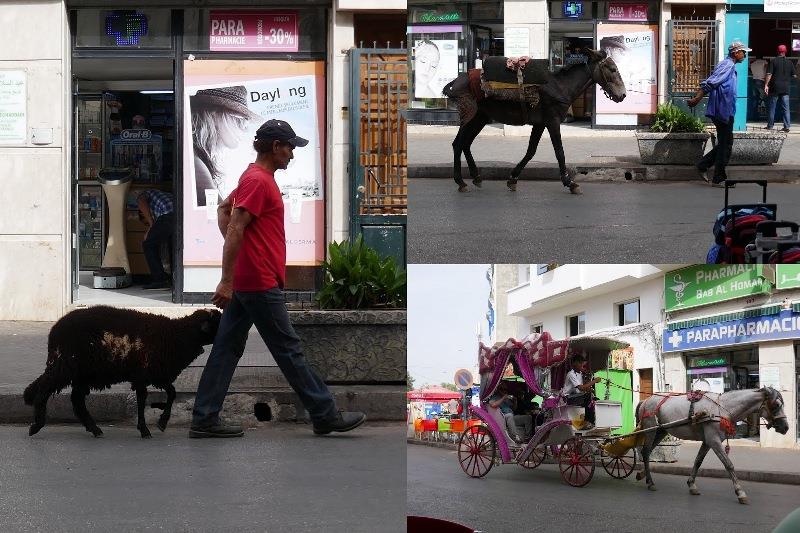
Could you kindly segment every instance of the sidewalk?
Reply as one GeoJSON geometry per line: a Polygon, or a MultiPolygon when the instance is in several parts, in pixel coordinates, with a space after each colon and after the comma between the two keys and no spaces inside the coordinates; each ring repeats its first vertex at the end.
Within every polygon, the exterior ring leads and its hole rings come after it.
{"type": "MultiPolygon", "coordinates": [[[[563,124],[561,130],[567,165],[580,174],[579,181],[642,180],[694,181],[700,178],[691,166],[642,165],[634,130],[591,129],[584,125],[563,124]]],[[[449,126],[415,126],[408,129],[409,178],[452,178],[452,142],[458,128],[449,126]]],[[[524,155],[528,146],[528,132],[523,136],[503,135],[503,129],[494,124],[485,128],[472,144],[472,152],[484,180],[507,179],[509,171],[524,155]]],[[[792,182],[800,180],[800,129],[787,135],[778,164],[761,166],[728,166],[728,173],[731,178],[743,179],[757,177],[777,182],[792,182]]],[[[523,171],[520,179],[550,180],[559,178],[556,158],[548,133],[544,132],[536,153],[523,171]]],[[[466,163],[462,155],[462,175],[466,179],[469,175],[466,163]]]]}
{"type": "MultiPolygon", "coordinates": [[[[253,329],[248,337],[246,348],[234,375],[223,409],[225,416],[239,419],[245,427],[254,427],[259,424],[255,412],[264,420],[285,421],[304,420],[305,411],[299,399],[281,373],[257,331],[253,329]]],[[[53,322],[0,321],[0,424],[13,423],[31,423],[34,409],[23,402],[22,394],[25,388],[44,371],[47,354],[47,336],[53,322]]],[[[402,420],[404,415],[403,403],[399,409],[397,386],[371,385],[329,386],[340,409],[364,411],[370,420],[402,420]]],[[[136,395],[125,381],[101,392],[92,392],[87,399],[87,408],[98,422],[135,423],[137,410],[136,395]]],[[[204,354],[199,356],[175,381],[176,395],[170,425],[184,426],[190,424],[195,392],[211,346],[206,346],[204,354]]],[[[76,423],[68,389],[51,397],[48,403],[48,423],[71,422],[76,423]]],[[[152,404],[166,401],[166,393],[150,387],[145,412],[146,421],[153,427],[161,412],[161,408],[152,408],[152,404]]]]}
{"type": "MultiPolygon", "coordinates": [[[[730,444],[730,456],[738,478],[744,481],[800,485],[800,450],[762,448],[748,441],[732,440],[730,444]]],[[[683,440],[675,463],[651,463],[651,473],[656,473],[689,476],[701,443],[683,440]]],[[[709,450],[697,475],[701,477],[728,478],[727,472],[713,452],[709,450]]],[[[451,443],[433,442],[407,438],[408,444],[424,445],[443,448],[456,451],[457,446],[451,443]]],[[[637,462],[637,468],[642,469],[640,456],[637,462]]],[[[545,462],[554,462],[549,454],[545,462]]],[[[598,460],[597,467],[603,469],[598,460]]]]}

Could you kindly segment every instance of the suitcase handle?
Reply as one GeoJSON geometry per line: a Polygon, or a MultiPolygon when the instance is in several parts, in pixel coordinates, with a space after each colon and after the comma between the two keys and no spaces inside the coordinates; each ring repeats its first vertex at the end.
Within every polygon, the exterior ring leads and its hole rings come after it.
{"type": "Polygon", "coordinates": [[[757,233],[765,233],[769,231],[776,233],[778,229],[785,228],[789,228],[794,235],[800,232],[800,224],[787,221],[773,221],[772,220],[759,222],[756,226],[757,233]]]}
{"type": "Polygon", "coordinates": [[[729,179],[724,182],[724,187],[725,205],[726,209],[728,205],[728,194],[729,188],[733,188],[738,184],[753,184],[758,185],[762,187],[762,203],[766,203],[767,195],[767,180],[760,180],[756,179],[752,180],[729,179]]]}

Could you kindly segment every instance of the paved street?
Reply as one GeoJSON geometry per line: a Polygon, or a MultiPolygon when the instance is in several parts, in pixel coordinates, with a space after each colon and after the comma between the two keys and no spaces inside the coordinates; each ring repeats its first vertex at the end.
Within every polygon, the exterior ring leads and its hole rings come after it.
{"type": "Polygon", "coordinates": [[[141,440],[135,428],[102,426],[106,437],[96,440],[78,426],[47,427],[32,439],[24,426],[0,426],[0,440],[3,444],[3,459],[0,463],[0,523],[3,531],[160,531],[359,532],[405,532],[405,458],[403,441],[404,425],[368,424],[352,433],[326,437],[315,437],[308,426],[280,425],[249,430],[244,438],[220,440],[188,440],[186,429],[168,428],[165,434],[154,430],[153,439],[141,440]]]}
{"type": "MultiPolygon", "coordinates": [[[[723,191],[698,182],[596,182],[581,184],[583,195],[569,195],[560,183],[520,181],[516,193],[509,192],[504,182],[484,182],[483,189],[459,194],[451,179],[411,179],[409,185],[408,263],[473,263],[490,261],[500,263],[703,263],[712,240],[713,221],[723,205],[723,191]]],[[[769,184],[768,200],[778,202],[778,219],[800,221],[800,186],[789,184],[769,184]]],[[[741,186],[732,192],[732,202],[750,202],[760,199],[760,192],[754,187],[741,186]]]]}
{"type": "Polygon", "coordinates": [[[543,465],[531,472],[515,465],[497,466],[483,479],[470,479],[460,470],[455,452],[426,446],[408,445],[408,513],[454,520],[486,533],[520,532],[589,531],[593,533],[631,533],[661,531],[699,531],[711,533],[768,533],[786,515],[800,505],[800,486],[746,482],[742,483],[750,499],[750,505],[738,504],[729,480],[699,478],[697,484],[702,496],[690,496],[683,476],[653,474],[659,491],[650,492],[632,477],[624,480],[613,479],[598,465],[594,479],[584,489],[571,487],[562,482],[556,465],[543,465]]]}

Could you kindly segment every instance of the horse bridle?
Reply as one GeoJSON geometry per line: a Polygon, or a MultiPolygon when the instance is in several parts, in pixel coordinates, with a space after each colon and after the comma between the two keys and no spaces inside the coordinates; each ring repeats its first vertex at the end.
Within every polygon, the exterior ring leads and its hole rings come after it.
{"type": "Polygon", "coordinates": [[[764,390],[764,398],[759,408],[759,412],[765,410],[768,416],[764,417],[767,421],[767,429],[771,428],[774,424],[774,420],[785,419],[788,417],[785,414],[777,416],[773,415],[772,408],[773,406],[778,403],[778,400],[773,400],[770,398],[771,394],[768,390],[764,390]]]}
{"type": "Polygon", "coordinates": [[[599,77],[602,79],[599,82],[595,77],[594,71],[589,66],[588,62],[584,63],[589,73],[591,82],[587,86],[592,83],[597,83],[600,87],[605,96],[613,101],[615,101],[608,93],[605,86],[608,84],[608,80],[603,71],[601,67],[608,61],[611,59],[610,56],[607,56],[595,64],[595,70],[599,71],[599,77]]]}

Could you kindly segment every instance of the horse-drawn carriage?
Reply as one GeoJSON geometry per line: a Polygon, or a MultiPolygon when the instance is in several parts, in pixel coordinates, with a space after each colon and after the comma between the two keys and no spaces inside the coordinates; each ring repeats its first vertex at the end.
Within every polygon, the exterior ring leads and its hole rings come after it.
{"type": "Polygon", "coordinates": [[[569,405],[560,392],[565,381],[572,357],[579,354],[584,356],[590,369],[594,371],[606,369],[610,351],[627,347],[627,343],[604,337],[575,337],[568,340],[554,341],[548,333],[530,335],[521,341],[510,339],[499,347],[491,348],[481,344],[479,368],[481,376],[480,398],[481,405],[470,410],[484,423],[464,431],[459,442],[458,455],[462,469],[472,477],[483,477],[498,460],[502,463],[516,463],[527,468],[534,468],[542,463],[549,449],[557,461],[564,481],[573,486],[584,486],[592,479],[598,457],[608,474],[621,479],[630,475],[636,464],[636,454],[631,448],[613,444],[611,433],[622,426],[621,403],[598,400],[594,402],[596,417],[595,426],[589,430],[585,418],[584,407],[569,405]],[[523,385],[542,399],[542,420],[529,440],[521,444],[514,440],[499,409],[491,406],[489,400],[504,381],[504,374],[509,364],[524,381],[523,385]]]}
{"type": "Polygon", "coordinates": [[[543,462],[549,450],[558,465],[563,481],[575,487],[585,486],[592,479],[598,459],[610,476],[620,479],[628,477],[636,467],[638,446],[641,451],[648,488],[655,491],[648,464],[650,452],[668,432],[684,439],[703,441],[694,470],[687,483],[692,494],[700,494],[693,482],[704,455],[711,448],[729,471],[739,502],[746,503],[747,498],[736,479],[732,464],[721,444],[733,423],[756,411],[768,421],[767,428],[773,427],[783,435],[788,431],[781,393],[771,388],[732,391],[724,394],[694,392],[684,393],[657,393],[636,407],[637,429],[625,435],[611,434],[622,426],[621,403],[595,400],[596,421],[593,427],[586,426],[584,407],[572,406],[561,393],[572,359],[580,355],[585,359],[590,373],[607,369],[611,351],[628,347],[627,343],[607,337],[584,335],[556,341],[546,333],[532,334],[520,341],[511,339],[496,347],[479,346],[480,406],[471,406],[471,413],[482,421],[464,430],[459,440],[457,455],[462,469],[470,477],[484,477],[497,464],[515,463],[527,468],[535,468],[543,462]],[[509,432],[506,418],[497,407],[494,395],[503,382],[510,364],[520,385],[542,399],[542,417],[532,435],[520,443],[509,432]]]}

